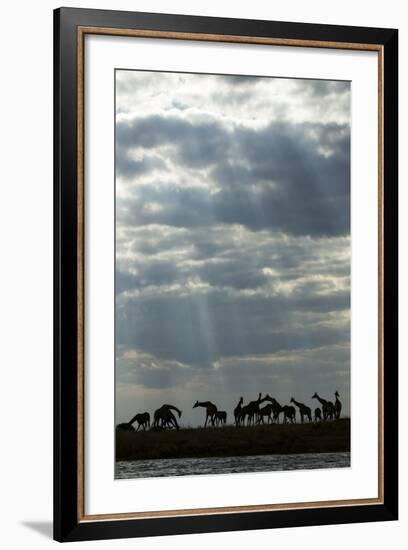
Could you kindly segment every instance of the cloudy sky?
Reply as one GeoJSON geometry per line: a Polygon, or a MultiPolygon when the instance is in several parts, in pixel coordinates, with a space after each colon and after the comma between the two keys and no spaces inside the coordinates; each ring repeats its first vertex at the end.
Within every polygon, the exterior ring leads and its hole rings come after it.
{"type": "Polygon", "coordinates": [[[133,71],[118,70],[116,80],[116,422],[128,420],[135,412],[152,411],[167,402],[182,408],[184,425],[202,424],[205,411],[191,408],[196,400],[210,400],[231,414],[241,394],[245,403],[256,398],[259,392],[268,393],[284,404],[292,397],[313,407],[318,404],[310,398],[315,391],[331,400],[336,389],[340,392],[346,415],[349,411],[350,363],[350,84],[345,82],[133,71]]]}

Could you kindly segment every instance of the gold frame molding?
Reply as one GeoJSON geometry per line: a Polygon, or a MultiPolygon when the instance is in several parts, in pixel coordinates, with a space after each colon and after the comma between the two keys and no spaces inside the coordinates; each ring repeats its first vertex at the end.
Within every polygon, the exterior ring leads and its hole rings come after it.
{"type": "Polygon", "coordinates": [[[110,28],[78,26],[77,31],[77,244],[78,249],[77,268],[78,302],[77,310],[78,338],[77,370],[78,378],[77,403],[78,432],[77,451],[78,472],[77,487],[77,496],[78,522],[151,518],[165,517],[257,512],[279,510],[290,510],[384,504],[384,380],[383,331],[384,239],[383,181],[384,177],[383,156],[383,83],[384,79],[383,46],[379,44],[366,44],[339,42],[226,35],[110,28]],[[84,124],[84,44],[86,35],[100,35],[218,42],[332,49],[375,51],[378,56],[378,497],[357,499],[239,506],[168,510],[90,515],[85,514],[84,443],[84,263],[84,124]]]}

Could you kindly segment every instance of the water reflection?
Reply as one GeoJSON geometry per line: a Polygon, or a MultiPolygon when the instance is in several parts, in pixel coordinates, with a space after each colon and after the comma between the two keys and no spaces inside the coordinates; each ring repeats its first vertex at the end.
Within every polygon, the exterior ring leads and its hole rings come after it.
{"type": "Polygon", "coordinates": [[[342,453],[315,453],[284,455],[274,455],[231,457],[197,458],[121,461],[116,463],[115,474],[115,479],[129,479],[136,478],[182,476],[187,475],[203,475],[276,471],[339,468],[350,467],[350,452],[342,453]]]}

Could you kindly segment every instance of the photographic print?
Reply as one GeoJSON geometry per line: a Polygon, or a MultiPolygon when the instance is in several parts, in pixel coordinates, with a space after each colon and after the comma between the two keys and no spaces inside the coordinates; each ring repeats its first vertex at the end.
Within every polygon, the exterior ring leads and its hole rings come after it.
{"type": "Polygon", "coordinates": [[[344,81],[127,70],[115,70],[115,393],[116,479],[131,478],[350,467],[350,82],[344,81]]]}

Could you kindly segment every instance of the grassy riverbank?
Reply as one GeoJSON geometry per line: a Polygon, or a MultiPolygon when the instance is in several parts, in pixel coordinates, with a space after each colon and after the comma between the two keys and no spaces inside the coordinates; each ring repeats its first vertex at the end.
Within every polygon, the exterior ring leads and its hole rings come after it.
{"type": "Polygon", "coordinates": [[[330,452],[344,452],[350,450],[350,419],[341,419],[337,421],[312,424],[301,424],[259,425],[252,427],[242,427],[228,426],[217,428],[191,428],[161,432],[116,432],[116,460],[154,459],[167,458],[222,457],[274,454],[288,454],[330,452]]]}

